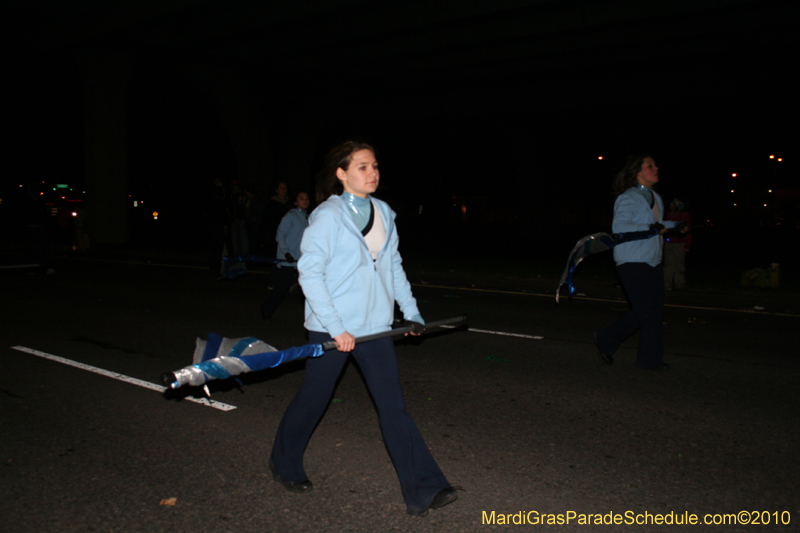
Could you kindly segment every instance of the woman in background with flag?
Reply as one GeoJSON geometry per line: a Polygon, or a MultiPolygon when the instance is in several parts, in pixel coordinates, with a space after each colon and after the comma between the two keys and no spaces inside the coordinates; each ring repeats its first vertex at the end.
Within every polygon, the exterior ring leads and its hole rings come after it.
{"type": "MultiPolygon", "coordinates": [[[[610,326],[599,330],[593,336],[600,357],[608,364],[613,364],[613,356],[621,344],[636,331],[640,330],[636,364],[640,368],[658,371],[666,370],[668,366],[664,361],[663,307],[664,303],[664,278],[662,264],[662,237],[627,242],[614,247],[613,252],[618,274],[631,305],[630,311],[610,326]]],[[[663,234],[669,228],[675,227],[677,222],[665,221],[663,200],[652,188],[659,180],[658,169],[653,158],[647,155],[630,156],[623,168],[617,175],[614,182],[614,190],[617,194],[612,225],[613,233],[633,232],[656,228],[663,234]]]]}

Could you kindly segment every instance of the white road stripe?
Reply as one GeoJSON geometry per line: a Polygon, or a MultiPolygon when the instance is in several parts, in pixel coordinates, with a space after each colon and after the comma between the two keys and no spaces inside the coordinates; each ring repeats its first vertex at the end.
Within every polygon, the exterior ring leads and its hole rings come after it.
{"type": "Polygon", "coordinates": [[[6,269],[25,268],[37,268],[41,265],[37,264],[19,264],[17,265],[4,265],[0,266],[0,269],[6,269]]]}
{"type": "MultiPolygon", "coordinates": [[[[543,340],[545,337],[506,332],[487,330],[472,328],[467,328],[467,331],[472,332],[491,334],[495,335],[506,336],[538,340],[543,340]]],[[[440,328],[452,329],[459,326],[445,325],[441,325],[440,328]]]]}
{"type": "MultiPolygon", "coordinates": [[[[47,359],[95,373],[152,390],[164,393],[168,389],[163,386],[141,380],[75,361],[29,348],[21,346],[13,346],[12,349],[38,356],[47,359]]],[[[235,406],[205,398],[185,397],[189,401],[224,411],[228,411],[238,408],[235,406]]]]}

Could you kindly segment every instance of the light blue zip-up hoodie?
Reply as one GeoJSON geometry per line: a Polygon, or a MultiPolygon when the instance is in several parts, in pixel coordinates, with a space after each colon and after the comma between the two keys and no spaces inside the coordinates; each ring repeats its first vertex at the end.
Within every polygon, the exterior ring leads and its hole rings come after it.
{"type": "Polygon", "coordinates": [[[390,330],[394,317],[394,303],[396,300],[406,320],[420,314],[404,270],[398,248],[399,240],[395,224],[395,214],[385,202],[371,197],[382,218],[386,232],[386,240],[374,263],[365,241],[339,196],[332,196],[311,213],[309,227],[305,230],[301,244],[301,257],[298,263],[299,281],[306,298],[305,313],[305,327],[310,331],[326,332],[335,337],[346,331],[356,337],[390,330]]]}
{"type": "MultiPolygon", "coordinates": [[[[612,225],[612,233],[621,233],[648,230],[652,224],[658,222],[669,228],[675,227],[676,221],[664,221],[664,207],[662,198],[654,190],[652,193],[661,213],[660,219],[656,221],[652,209],[641,193],[637,191],[635,187],[631,187],[617,197],[614,207],[614,213],[612,225]]],[[[613,248],[613,254],[616,265],[635,262],[648,264],[654,267],[660,263],[662,258],[662,239],[659,235],[645,239],[632,241],[618,245],[613,248]]]]}

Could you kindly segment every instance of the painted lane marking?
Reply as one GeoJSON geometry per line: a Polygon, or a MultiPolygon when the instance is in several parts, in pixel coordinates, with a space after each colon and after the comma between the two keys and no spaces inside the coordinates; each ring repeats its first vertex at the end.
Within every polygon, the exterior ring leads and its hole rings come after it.
{"type": "MultiPolygon", "coordinates": [[[[82,363],[22,346],[13,346],[12,349],[30,354],[88,371],[148,389],[163,393],[168,390],[166,387],[96,367],[82,363]]],[[[236,406],[216,401],[206,398],[186,397],[183,399],[196,403],[224,411],[230,411],[236,409],[236,406]]]]}
{"type": "MultiPolygon", "coordinates": [[[[468,329],[465,331],[489,334],[522,338],[537,340],[541,340],[545,337],[506,332],[487,330],[472,328],[467,328],[468,329]]],[[[445,325],[440,325],[439,328],[452,329],[459,326],[445,325]]]]}
{"type": "Polygon", "coordinates": [[[0,269],[7,269],[26,268],[37,268],[41,265],[37,264],[19,264],[17,265],[4,265],[0,266],[0,269]]]}

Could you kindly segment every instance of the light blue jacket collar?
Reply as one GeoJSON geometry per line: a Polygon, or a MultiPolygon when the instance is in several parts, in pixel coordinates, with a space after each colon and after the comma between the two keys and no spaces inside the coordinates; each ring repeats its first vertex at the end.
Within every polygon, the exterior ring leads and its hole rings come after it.
{"type": "MultiPolygon", "coordinates": [[[[342,197],[334,195],[330,197],[325,203],[321,204],[319,208],[323,208],[329,202],[330,206],[340,211],[342,222],[347,230],[351,231],[359,237],[365,250],[368,252],[368,247],[361,233],[349,211],[342,197]]],[[[370,196],[368,200],[371,200],[372,205],[376,207],[382,218],[385,227],[387,238],[378,256],[384,253],[390,240],[390,236],[394,230],[394,221],[391,210],[387,204],[370,196]]]]}
{"type": "Polygon", "coordinates": [[[359,197],[347,192],[343,192],[341,196],[345,210],[351,215],[356,226],[360,231],[367,226],[370,216],[372,207],[372,203],[370,197],[364,198],[359,197]]]}

